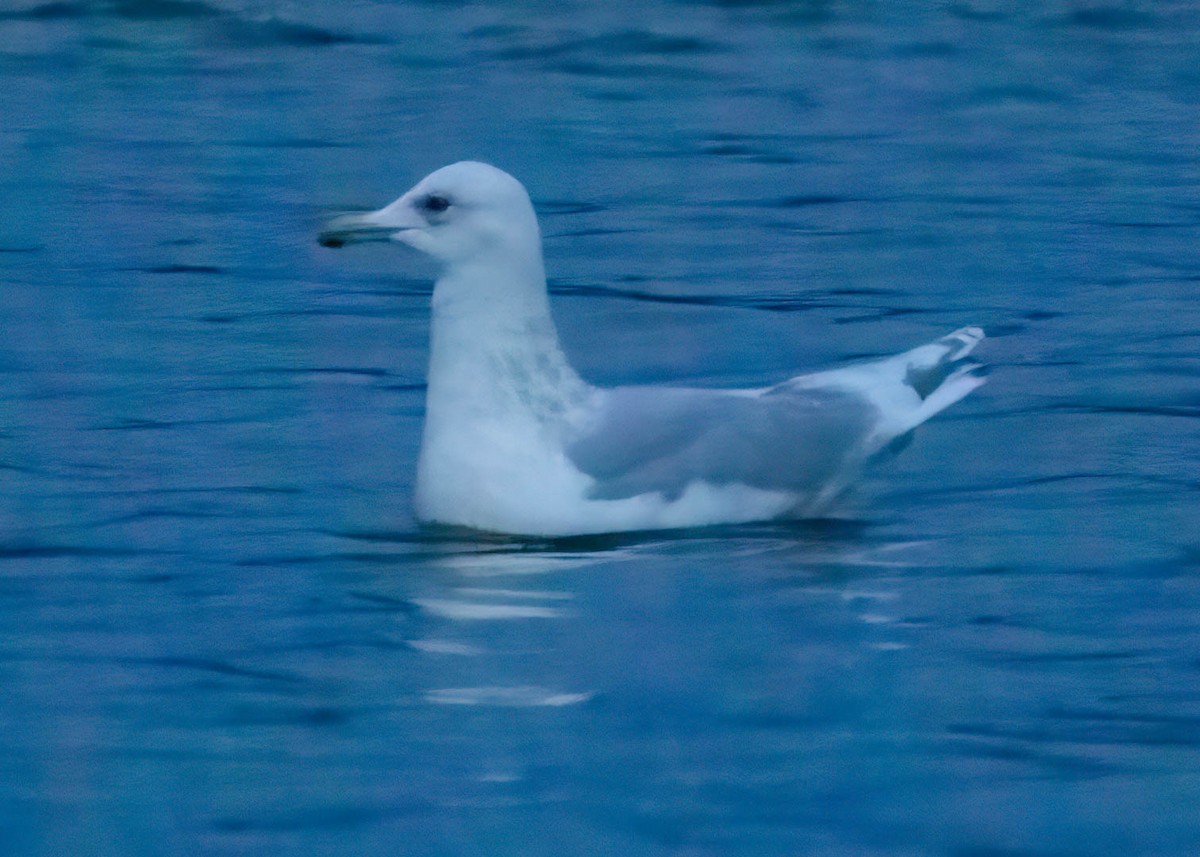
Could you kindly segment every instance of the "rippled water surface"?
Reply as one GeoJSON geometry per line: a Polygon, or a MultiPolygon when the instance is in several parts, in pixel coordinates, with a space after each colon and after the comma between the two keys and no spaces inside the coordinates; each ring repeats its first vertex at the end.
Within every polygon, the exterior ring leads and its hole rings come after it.
{"type": "Polygon", "coordinates": [[[838,855],[1026,857],[1200,854],[1200,309],[1200,7],[1188,2],[687,2],[469,5],[245,0],[9,0],[0,7],[0,836],[3,854],[838,855]],[[397,247],[319,249],[314,234],[329,212],[384,205],[431,169],[465,156],[495,162],[527,183],[541,215],[559,325],[570,357],[591,381],[759,384],[807,367],[897,351],[968,323],[986,326],[990,384],[924,429],[843,521],[548,543],[482,542],[417,528],[409,506],[423,403],[430,265],[397,247]]]}

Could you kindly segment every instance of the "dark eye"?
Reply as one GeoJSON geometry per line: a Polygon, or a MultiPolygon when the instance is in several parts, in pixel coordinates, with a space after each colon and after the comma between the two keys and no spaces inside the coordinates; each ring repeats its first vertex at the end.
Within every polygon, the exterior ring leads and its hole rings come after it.
{"type": "Polygon", "coordinates": [[[450,201],[444,196],[434,194],[430,194],[423,198],[420,203],[420,207],[427,212],[436,213],[441,213],[446,211],[451,205],[450,201]]]}

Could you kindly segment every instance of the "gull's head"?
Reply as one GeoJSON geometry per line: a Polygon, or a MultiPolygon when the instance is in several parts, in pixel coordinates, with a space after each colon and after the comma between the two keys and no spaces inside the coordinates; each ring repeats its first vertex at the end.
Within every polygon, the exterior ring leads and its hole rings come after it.
{"type": "Polygon", "coordinates": [[[330,248],[366,241],[398,241],[409,245],[448,265],[467,262],[501,253],[525,255],[532,251],[540,255],[540,241],[536,218],[526,190],[516,179],[499,169],[481,162],[463,161],[444,167],[428,175],[409,191],[385,208],[370,213],[345,215],[332,220],[319,237],[319,243],[330,248]]]}

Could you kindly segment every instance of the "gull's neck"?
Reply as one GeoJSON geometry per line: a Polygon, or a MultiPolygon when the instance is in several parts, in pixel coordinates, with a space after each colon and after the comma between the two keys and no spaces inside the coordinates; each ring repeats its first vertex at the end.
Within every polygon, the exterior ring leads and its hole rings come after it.
{"type": "Polygon", "coordinates": [[[452,409],[459,420],[466,413],[524,413],[543,421],[562,413],[583,395],[587,388],[565,360],[551,316],[540,247],[535,252],[498,259],[484,259],[450,266],[438,280],[433,294],[428,392],[428,416],[436,420],[452,409]]]}
{"type": "Polygon", "coordinates": [[[550,313],[540,252],[521,259],[506,258],[501,264],[452,265],[437,282],[432,301],[431,339],[425,421],[416,481],[416,509],[422,520],[464,524],[484,529],[519,530],[528,526],[518,501],[514,519],[496,515],[517,497],[532,503],[545,492],[563,491],[562,482],[581,475],[566,471],[558,454],[591,391],[569,366],[561,350],[550,313]]]}

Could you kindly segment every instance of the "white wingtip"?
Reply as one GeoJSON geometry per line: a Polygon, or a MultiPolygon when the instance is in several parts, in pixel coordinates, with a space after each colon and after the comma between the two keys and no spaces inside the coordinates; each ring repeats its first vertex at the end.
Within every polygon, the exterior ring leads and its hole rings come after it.
{"type": "Polygon", "coordinates": [[[944,382],[924,400],[918,411],[919,418],[916,424],[923,422],[932,416],[954,404],[985,383],[987,378],[975,373],[982,367],[976,363],[958,369],[948,376],[944,382]]]}
{"type": "Polygon", "coordinates": [[[941,338],[930,345],[919,348],[909,353],[910,378],[913,370],[932,371],[935,375],[940,371],[950,370],[933,389],[923,395],[921,403],[911,416],[911,425],[915,427],[963,398],[986,382],[986,378],[979,374],[984,367],[976,362],[963,362],[985,337],[984,331],[978,326],[968,326],[955,331],[941,338]]]}
{"type": "Polygon", "coordinates": [[[982,328],[975,326],[968,326],[955,331],[941,338],[938,343],[943,343],[956,349],[946,355],[945,359],[958,360],[970,354],[974,349],[986,336],[982,328]]]}

